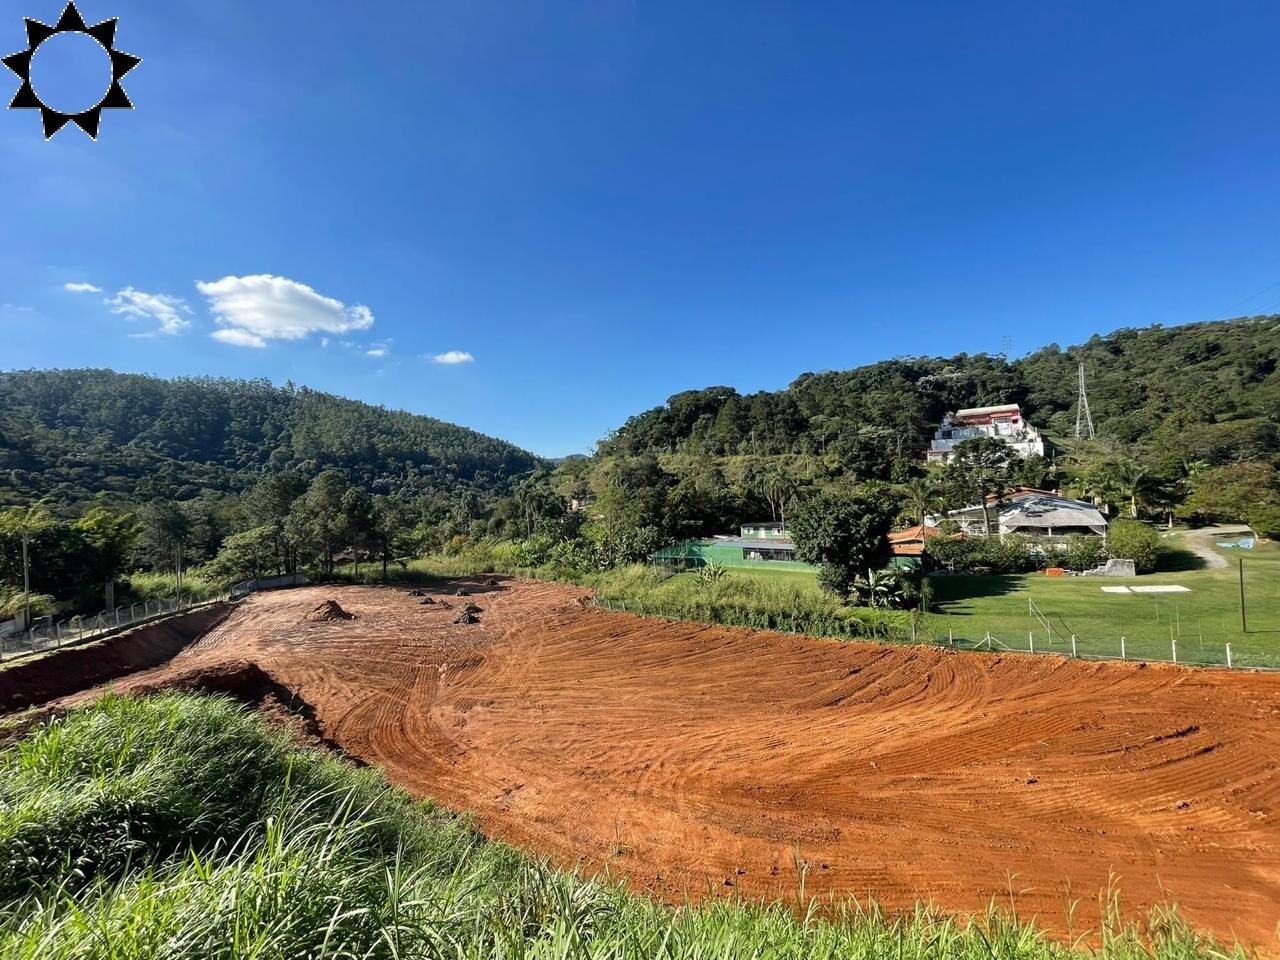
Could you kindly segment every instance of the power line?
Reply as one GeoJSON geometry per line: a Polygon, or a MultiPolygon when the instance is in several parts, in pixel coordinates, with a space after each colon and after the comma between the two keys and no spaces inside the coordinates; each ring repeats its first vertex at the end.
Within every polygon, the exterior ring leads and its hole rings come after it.
{"type": "Polygon", "coordinates": [[[1277,280],[1262,289],[1225,309],[1222,314],[1228,314],[1247,303],[1272,290],[1280,287],[1280,280],[1277,280]]]}

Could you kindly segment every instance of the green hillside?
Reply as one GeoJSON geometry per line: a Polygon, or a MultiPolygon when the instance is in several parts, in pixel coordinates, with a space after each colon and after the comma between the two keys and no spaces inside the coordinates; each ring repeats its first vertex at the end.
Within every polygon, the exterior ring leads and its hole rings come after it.
{"type": "Polygon", "coordinates": [[[664,405],[634,416],[601,446],[605,453],[624,456],[678,452],[717,455],[834,454],[849,471],[863,477],[902,479],[915,468],[943,413],[970,406],[1017,401],[1032,422],[1060,440],[1074,431],[1078,363],[1086,363],[1091,410],[1099,435],[1150,454],[1211,463],[1270,458],[1280,451],[1277,420],[1280,415],[1280,315],[1163,328],[1123,329],[1065,349],[1053,344],[1016,361],[984,354],[937,358],[896,358],[846,371],[802,374],[785,390],[742,395],[727,386],[678,393],[664,405]]]}
{"type": "Polygon", "coordinates": [[[105,370],[0,372],[0,506],[48,497],[63,504],[91,500],[141,504],[158,499],[191,499],[203,493],[236,493],[251,487],[265,472],[296,468],[313,475],[328,468],[342,468],[354,482],[372,492],[411,497],[436,491],[450,492],[465,486],[500,492],[537,464],[537,457],[506,442],[431,418],[387,409],[303,388],[273,386],[270,382],[201,378],[168,380],[105,370]]]}

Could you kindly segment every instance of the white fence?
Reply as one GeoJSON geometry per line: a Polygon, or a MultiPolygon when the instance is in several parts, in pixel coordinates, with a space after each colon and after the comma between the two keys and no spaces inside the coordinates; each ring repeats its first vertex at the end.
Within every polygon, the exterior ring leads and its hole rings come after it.
{"type": "Polygon", "coordinates": [[[30,630],[0,635],[0,660],[6,660],[41,652],[105,635],[120,629],[158,618],[189,610],[208,601],[194,601],[188,598],[171,598],[143,602],[120,607],[91,616],[76,616],[61,621],[50,616],[37,619],[30,630]]]}

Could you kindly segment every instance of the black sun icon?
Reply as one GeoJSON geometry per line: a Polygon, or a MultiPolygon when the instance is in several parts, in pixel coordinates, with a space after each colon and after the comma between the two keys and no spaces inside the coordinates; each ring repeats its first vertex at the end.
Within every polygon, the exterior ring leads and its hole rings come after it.
{"type": "Polygon", "coordinates": [[[120,83],[120,79],[141,62],[141,58],[113,49],[117,19],[108,20],[93,26],[87,26],[73,2],[69,2],[55,26],[51,26],[25,17],[28,45],[27,49],[0,59],[12,71],[22,79],[22,85],[9,105],[9,109],[37,109],[41,111],[46,141],[70,122],[74,123],[93,139],[97,137],[102,109],[133,109],[132,105],[120,83]],[[111,66],[111,81],[108,91],[94,106],[77,113],[64,113],[47,106],[36,93],[31,83],[31,63],[38,48],[50,38],[62,33],[81,33],[97,41],[109,54],[111,66]]]}

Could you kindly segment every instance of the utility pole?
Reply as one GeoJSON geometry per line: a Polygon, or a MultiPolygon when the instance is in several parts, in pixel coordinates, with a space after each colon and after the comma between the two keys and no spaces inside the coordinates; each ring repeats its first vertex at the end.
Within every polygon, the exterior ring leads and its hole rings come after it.
{"type": "Polygon", "coordinates": [[[24,528],[22,535],[22,550],[24,597],[24,617],[23,630],[31,629],[29,566],[28,548],[29,540],[29,531],[24,528]]]}
{"type": "Polygon", "coordinates": [[[1091,440],[1095,439],[1095,433],[1087,396],[1085,377],[1085,364],[1080,362],[1078,370],[1078,391],[1077,414],[1075,428],[1075,440],[1087,439],[1091,440]]]}

